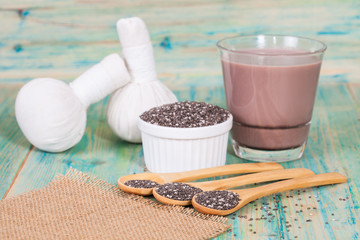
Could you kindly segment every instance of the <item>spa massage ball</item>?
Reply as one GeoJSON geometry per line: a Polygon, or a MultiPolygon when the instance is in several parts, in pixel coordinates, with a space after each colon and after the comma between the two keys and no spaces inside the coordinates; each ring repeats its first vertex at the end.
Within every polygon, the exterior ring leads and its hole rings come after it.
{"type": "Polygon", "coordinates": [[[40,150],[51,152],[62,152],[72,147],[80,141],[85,131],[87,115],[87,109],[90,104],[97,102],[115,90],[125,85],[130,81],[130,77],[123,60],[118,54],[111,54],[106,57],[99,63],[89,69],[69,84],[52,78],[40,78],[32,80],[25,84],[20,90],[16,98],[15,109],[16,119],[20,128],[27,139],[31,143],[40,150]]]}

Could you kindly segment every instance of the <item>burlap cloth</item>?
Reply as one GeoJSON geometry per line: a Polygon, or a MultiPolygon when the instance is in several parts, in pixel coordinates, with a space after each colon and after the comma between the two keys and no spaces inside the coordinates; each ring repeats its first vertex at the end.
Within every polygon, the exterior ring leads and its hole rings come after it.
{"type": "Polygon", "coordinates": [[[201,214],[190,208],[163,205],[152,200],[123,192],[117,187],[106,182],[89,176],[74,169],[70,169],[65,176],[58,176],[46,187],[0,201],[0,239],[173,239],[205,239],[213,237],[223,232],[230,226],[226,224],[227,218],[201,214]]]}

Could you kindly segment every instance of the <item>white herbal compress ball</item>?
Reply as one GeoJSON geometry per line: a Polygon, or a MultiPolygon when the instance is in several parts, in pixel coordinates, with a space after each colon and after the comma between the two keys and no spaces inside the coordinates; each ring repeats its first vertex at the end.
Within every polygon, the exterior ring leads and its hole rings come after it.
{"type": "Polygon", "coordinates": [[[100,100],[118,88],[121,87],[130,81],[130,77],[123,61],[118,54],[111,54],[103,59],[100,63],[89,69],[68,85],[61,81],[50,78],[39,78],[30,81],[21,88],[17,96],[15,106],[15,112],[17,121],[25,137],[36,147],[42,150],[50,152],[60,152],[69,149],[80,141],[84,133],[86,125],[86,112],[89,105],[100,100]]]}
{"type": "Polygon", "coordinates": [[[159,106],[164,104],[176,102],[177,100],[174,94],[162,83],[157,78],[157,74],[155,68],[155,63],[152,44],[151,43],[149,33],[145,24],[140,18],[135,17],[131,18],[120,19],[117,23],[117,29],[122,48],[122,53],[131,76],[131,82],[124,87],[119,89],[111,96],[108,107],[107,116],[108,122],[113,131],[121,138],[130,142],[141,142],[141,133],[137,126],[137,122],[139,115],[151,108],[159,106]]]}

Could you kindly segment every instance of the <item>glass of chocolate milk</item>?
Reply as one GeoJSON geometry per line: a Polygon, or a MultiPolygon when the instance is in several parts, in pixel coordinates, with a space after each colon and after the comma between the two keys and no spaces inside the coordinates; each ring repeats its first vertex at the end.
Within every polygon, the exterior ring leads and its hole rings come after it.
{"type": "Polygon", "coordinates": [[[232,144],[236,155],[242,158],[263,162],[270,161],[280,162],[298,159],[303,155],[309,131],[316,92],[323,55],[326,49],[326,45],[319,41],[301,37],[274,35],[259,35],[255,36],[239,36],[222,39],[217,44],[221,58],[225,90],[228,110],[233,114],[234,123],[231,132],[232,144]]]}

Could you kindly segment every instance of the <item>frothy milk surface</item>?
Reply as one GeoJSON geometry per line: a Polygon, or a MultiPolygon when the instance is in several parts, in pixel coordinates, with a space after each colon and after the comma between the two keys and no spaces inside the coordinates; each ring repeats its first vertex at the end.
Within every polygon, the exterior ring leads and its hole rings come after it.
{"type": "Polygon", "coordinates": [[[258,149],[271,150],[278,150],[301,146],[306,140],[313,109],[320,69],[321,65],[321,61],[314,61],[310,64],[286,65],[290,58],[289,54],[300,54],[305,52],[299,50],[269,49],[248,49],[240,51],[242,53],[269,54],[282,54],[283,56],[278,56],[276,61],[280,65],[271,65],[241,64],[241,58],[236,62],[232,62],[222,59],[222,65],[228,110],[233,114],[234,120],[234,125],[232,131],[232,137],[239,145],[258,149]]]}

